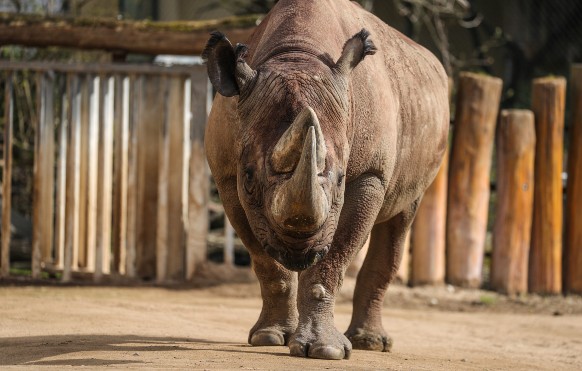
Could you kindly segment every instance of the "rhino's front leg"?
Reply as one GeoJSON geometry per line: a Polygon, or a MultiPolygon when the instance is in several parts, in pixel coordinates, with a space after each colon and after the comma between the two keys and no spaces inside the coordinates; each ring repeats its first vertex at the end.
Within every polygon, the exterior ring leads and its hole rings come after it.
{"type": "Polygon", "coordinates": [[[363,245],[372,227],[383,202],[385,190],[378,178],[368,174],[346,185],[344,204],[330,251],[322,261],[300,273],[298,295],[299,324],[289,343],[291,355],[327,359],[338,359],[349,358],[352,347],[350,341],[334,327],[334,313],[335,297],[341,287],[344,273],[353,256],[363,245]]]}
{"type": "Polygon", "coordinates": [[[297,273],[288,270],[266,254],[255,237],[252,231],[236,193],[236,180],[222,181],[216,180],[220,190],[226,213],[234,228],[250,254],[254,271],[260,283],[263,305],[259,318],[250,331],[248,339],[249,344],[256,346],[283,345],[287,344],[290,336],[296,330],[298,319],[296,299],[297,293],[297,273]]]}
{"type": "Polygon", "coordinates": [[[288,344],[289,336],[296,330],[298,319],[296,303],[297,289],[297,273],[289,271],[276,262],[270,257],[263,253],[254,253],[251,250],[250,254],[253,262],[253,268],[260,282],[263,304],[259,318],[249,333],[248,343],[255,346],[282,345],[288,344]]]}

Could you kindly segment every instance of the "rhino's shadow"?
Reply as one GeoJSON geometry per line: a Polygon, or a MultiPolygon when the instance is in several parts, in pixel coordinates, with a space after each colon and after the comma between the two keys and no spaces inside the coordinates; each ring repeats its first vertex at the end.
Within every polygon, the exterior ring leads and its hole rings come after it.
{"type": "Polygon", "coordinates": [[[139,357],[139,353],[167,351],[196,351],[187,344],[217,344],[232,345],[232,343],[224,343],[201,339],[138,336],[132,335],[51,335],[47,336],[15,337],[0,338],[0,366],[18,365],[57,366],[101,366],[145,363],[139,357]],[[101,359],[93,357],[49,360],[49,358],[77,352],[113,352],[111,357],[107,359],[101,359]],[[114,358],[126,358],[128,354],[135,356],[135,360],[121,359],[114,358]],[[116,357],[115,352],[121,356],[116,357]]]}

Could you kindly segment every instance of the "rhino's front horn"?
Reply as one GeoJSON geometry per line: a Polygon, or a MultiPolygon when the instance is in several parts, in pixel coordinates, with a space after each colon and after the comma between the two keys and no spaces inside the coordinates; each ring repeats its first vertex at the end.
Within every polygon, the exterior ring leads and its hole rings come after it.
{"type": "Polygon", "coordinates": [[[316,129],[312,125],[308,130],[299,161],[292,177],[281,185],[277,191],[273,200],[272,209],[273,218],[279,226],[292,231],[302,233],[314,232],[325,222],[329,210],[327,197],[318,181],[318,165],[316,129]]]}
{"type": "Polygon", "coordinates": [[[319,121],[314,111],[311,107],[305,107],[297,116],[293,122],[281,137],[274,148],[271,161],[274,170],[281,173],[285,173],[293,171],[299,160],[308,128],[313,127],[315,132],[316,144],[316,160],[318,173],[323,171],[325,167],[326,149],[325,143],[319,121]]]}

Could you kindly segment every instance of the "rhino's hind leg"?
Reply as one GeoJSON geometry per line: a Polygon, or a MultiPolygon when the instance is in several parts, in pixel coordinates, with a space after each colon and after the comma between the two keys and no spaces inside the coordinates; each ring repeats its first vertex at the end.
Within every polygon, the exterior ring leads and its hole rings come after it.
{"type": "Polygon", "coordinates": [[[401,260],[403,244],[415,214],[418,202],[415,202],[406,210],[387,221],[376,225],[372,230],[369,249],[366,258],[358,275],[354,294],[352,319],[349,327],[345,334],[351,342],[354,349],[381,351],[390,351],[393,342],[384,329],[381,317],[385,291],[396,274],[401,260]]]}
{"type": "Polygon", "coordinates": [[[286,345],[290,336],[296,329],[298,318],[296,302],[297,290],[297,273],[289,271],[282,267],[271,258],[264,255],[259,256],[251,253],[253,260],[253,268],[260,282],[263,304],[260,316],[256,323],[250,331],[248,341],[252,346],[269,346],[286,345]]]}

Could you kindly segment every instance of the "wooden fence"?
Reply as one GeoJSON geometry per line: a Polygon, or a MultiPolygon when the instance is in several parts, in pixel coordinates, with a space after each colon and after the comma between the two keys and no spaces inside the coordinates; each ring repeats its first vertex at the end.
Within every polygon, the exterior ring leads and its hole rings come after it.
{"type": "Polygon", "coordinates": [[[441,170],[425,195],[413,224],[411,246],[412,262],[410,274],[401,269],[400,278],[413,284],[440,284],[446,282],[465,287],[480,287],[482,282],[490,198],[490,181],[494,144],[496,149],[496,194],[489,283],[493,289],[510,294],[528,292],[547,294],[568,293],[582,293],[582,219],[578,216],[582,209],[582,65],[573,66],[571,77],[572,118],[569,135],[567,193],[563,192],[564,131],[566,92],[566,80],[560,76],[533,80],[531,110],[504,110],[498,115],[501,81],[495,78],[469,73],[461,73],[456,101],[456,111],[450,155],[443,162],[441,170]],[[565,234],[563,227],[563,215],[565,215],[565,234]]]}
{"type": "MultiPolygon", "coordinates": [[[[0,277],[9,274],[11,151],[13,115],[12,78],[25,70],[36,73],[38,119],[36,123],[34,178],[34,222],[32,276],[39,277],[42,271],[62,272],[63,281],[86,271],[99,281],[103,276],[155,279],[159,282],[191,280],[198,263],[206,261],[208,176],[202,145],[210,94],[203,66],[169,68],[129,65],[77,65],[0,62],[0,71],[4,71],[4,135],[2,247],[0,257],[0,277]]],[[[564,113],[567,82],[562,78],[546,78],[533,81],[532,110],[498,110],[502,85],[500,79],[468,73],[461,74],[456,96],[456,116],[451,147],[435,180],[424,196],[410,235],[410,256],[399,273],[401,279],[414,285],[450,283],[471,287],[482,286],[489,207],[492,162],[496,162],[495,208],[489,284],[501,292],[582,293],[582,219],[576,216],[582,209],[582,66],[575,66],[571,75],[572,121],[570,125],[567,192],[563,193],[564,113]]],[[[225,261],[232,262],[232,248],[225,261]]]]}
{"type": "Polygon", "coordinates": [[[4,83],[4,136],[2,245],[0,257],[0,277],[9,275],[12,148],[12,133],[14,121],[13,83],[15,76],[26,71],[35,75],[37,119],[35,123],[32,260],[32,277],[39,278],[42,271],[62,273],[62,281],[70,281],[75,274],[91,273],[96,281],[104,276],[155,279],[159,282],[188,280],[192,277],[197,265],[206,259],[206,240],[208,228],[208,199],[209,177],[203,151],[203,137],[209,104],[209,87],[204,67],[159,67],[142,65],[31,63],[0,62],[0,69],[4,83]]]}

